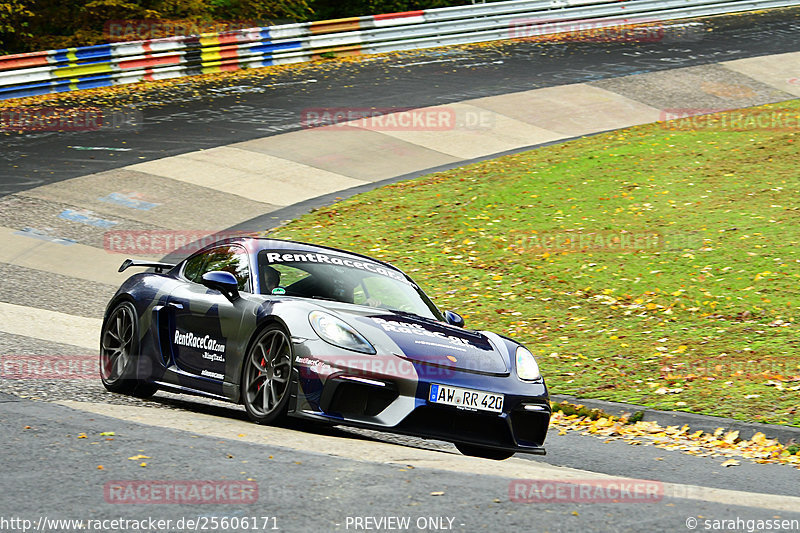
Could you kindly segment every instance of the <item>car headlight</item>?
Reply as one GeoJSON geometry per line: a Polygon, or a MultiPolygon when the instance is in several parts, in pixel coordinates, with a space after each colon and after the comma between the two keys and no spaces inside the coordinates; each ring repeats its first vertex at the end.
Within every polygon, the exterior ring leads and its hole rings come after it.
{"type": "Polygon", "coordinates": [[[529,381],[536,380],[541,377],[539,367],[532,353],[524,347],[519,346],[516,351],[516,368],[518,377],[522,380],[529,381]]]}
{"type": "Polygon", "coordinates": [[[317,311],[312,311],[309,315],[309,320],[312,327],[319,337],[325,341],[335,346],[358,352],[370,354],[375,354],[376,350],[367,340],[352,327],[342,320],[328,313],[317,311]]]}

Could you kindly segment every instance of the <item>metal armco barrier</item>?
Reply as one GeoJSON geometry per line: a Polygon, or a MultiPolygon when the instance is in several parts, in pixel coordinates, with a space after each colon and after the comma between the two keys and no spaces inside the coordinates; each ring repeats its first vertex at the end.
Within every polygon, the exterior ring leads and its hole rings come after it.
{"type": "Polygon", "coordinates": [[[405,50],[510,39],[573,31],[582,24],[590,24],[593,29],[631,24],[653,24],[689,18],[800,5],[800,0],[744,0],[730,1],[708,0],[517,0],[510,1],[249,29],[195,36],[186,36],[117,43],[5,56],[0,56],[0,100],[12,98],[266,66],[309,61],[322,58],[405,50]]]}

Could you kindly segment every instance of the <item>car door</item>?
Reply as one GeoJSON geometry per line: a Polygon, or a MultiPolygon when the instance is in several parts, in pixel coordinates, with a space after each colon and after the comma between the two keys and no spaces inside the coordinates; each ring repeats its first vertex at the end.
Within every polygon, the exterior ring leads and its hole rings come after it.
{"type": "MultiPolygon", "coordinates": [[[[226,271],[232,273],[239,282],[239,291],[250,292],[253,285],[248,253],[244,247],[232,243],[210,249],[193,256],[185,264],[180,276],[186,281],[171,292],[167,304],[171,317],[169,321],[169,342],[174,363],[180,376],[191,379],[191,384],[184,382],[188,386],[217,394],[222,394],[221,386],[228,373],[232,374],[235,364],[229,361],[241,327],[243,312],[246,306],[244,298],[232,302],[218,291],[210,289],[201,284],[203,274],[213,271],[226,271]]],[[[229,382],[236,382],[236,376],[227,376],[229,382]]]]}

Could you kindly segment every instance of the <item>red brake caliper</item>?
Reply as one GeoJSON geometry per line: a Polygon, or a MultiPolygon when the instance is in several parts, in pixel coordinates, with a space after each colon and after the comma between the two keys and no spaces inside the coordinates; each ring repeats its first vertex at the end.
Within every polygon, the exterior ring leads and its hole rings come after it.
{"type": "MultiPolygon", "coordinates": [[[[260,390],[266,381],[266,379],[265,379],[257,385],[257,390],[261,391],[260,390]]],[[[266,361],[264,357],[262,357],[261,362],[262,367],[265,368],[266,366],[266,361]]]]}

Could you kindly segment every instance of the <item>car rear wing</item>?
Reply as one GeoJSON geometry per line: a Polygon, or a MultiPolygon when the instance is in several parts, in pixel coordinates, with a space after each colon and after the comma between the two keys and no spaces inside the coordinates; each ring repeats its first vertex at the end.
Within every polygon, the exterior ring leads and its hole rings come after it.
{"type": "Polygon", "coordinates": [[[126,259],[119,268],[117,272],[122,272],[131,267],[137,267],[154,268],[157,273],[161,273],[165,270],[173,269],[176,265],[172,264],[159,262],[149,261],[139,261],[130,259],[126,259]]]}

